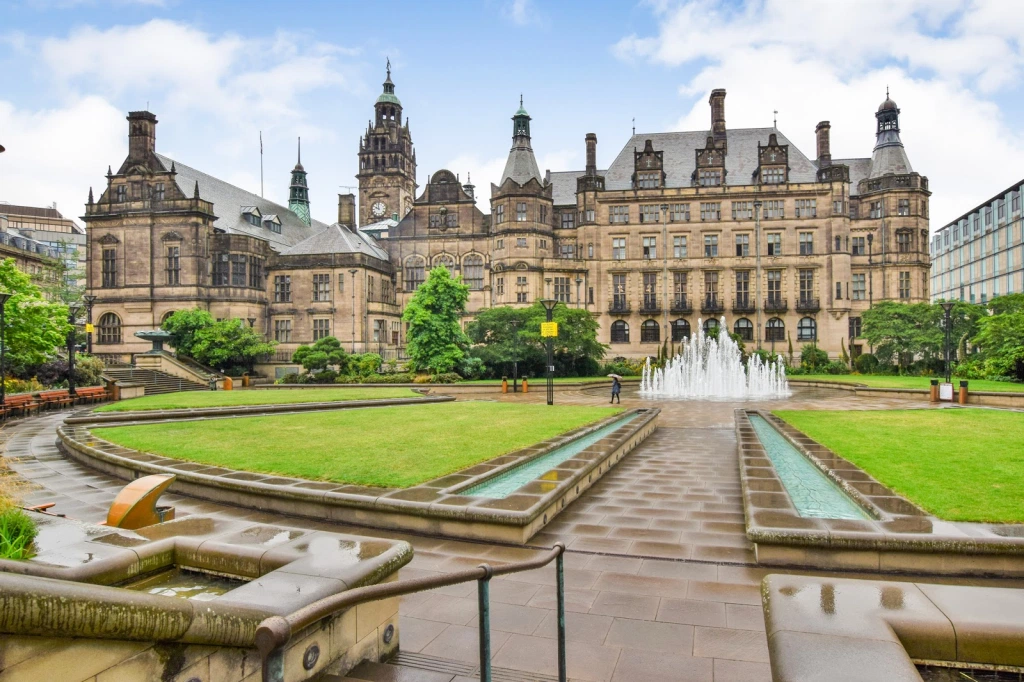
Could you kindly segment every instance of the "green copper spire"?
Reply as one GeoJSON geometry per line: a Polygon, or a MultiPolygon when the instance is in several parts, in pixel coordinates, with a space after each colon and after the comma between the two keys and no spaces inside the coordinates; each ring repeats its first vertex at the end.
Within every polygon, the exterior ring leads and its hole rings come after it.
{"type": "Polygon", "coordinates": [[[529,123],[531,118],[523,106],[523,97],[521,93],[520,100],[520,106],[512,118],[514,125],[513,138],[521,136],[530,137],[530,128],[529,123]]]}
{"type": "Polygon", "coordinates": [[[395,94],[395,86],[391,79],[391,72],[390,61],[388,58],[387,65],[387,76],[385,81],[383,84],[383,93],[378,97],[376,101],[378,104],[383,103],[393,104],[401,106],[401,103],[395,94]]]}
{"type": "Polygon", "coordinates": [[[291,181],[288,207],[294,213],[304,222],[309,226],[311,223],[307,179],[307,175],[301,163],[301,138],[298,139],[298,156],[297,163],[291,174],[291,181]]]}

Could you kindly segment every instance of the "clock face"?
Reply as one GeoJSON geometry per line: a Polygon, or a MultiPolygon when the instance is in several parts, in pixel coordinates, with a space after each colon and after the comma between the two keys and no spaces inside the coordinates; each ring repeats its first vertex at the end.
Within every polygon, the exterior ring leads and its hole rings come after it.
{"type": "Polygon", "coordinates": [[[379,217],[383,216],[386,211],[386,205],[382,202],[378,201],[372,205],[371,209],[374,216],[379,217]]]}

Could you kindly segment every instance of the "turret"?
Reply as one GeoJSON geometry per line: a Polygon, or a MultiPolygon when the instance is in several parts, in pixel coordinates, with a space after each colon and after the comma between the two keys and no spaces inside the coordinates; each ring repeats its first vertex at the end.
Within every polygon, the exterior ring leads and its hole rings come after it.
{"type": "Polygon", "coordinates": [[[308,225],[311,225],[307,179],[307,175],[301,163],[301,137],[298,141],[298,155],[297,162],[291,173],[291,182],[289,190],[289,209],[308,225]]]}

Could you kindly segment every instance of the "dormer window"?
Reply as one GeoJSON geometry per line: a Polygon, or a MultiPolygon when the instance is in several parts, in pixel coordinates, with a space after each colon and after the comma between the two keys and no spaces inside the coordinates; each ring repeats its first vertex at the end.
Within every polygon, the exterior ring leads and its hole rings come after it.
{"type": "Polygon", "coordinates": [[[272,232],[280,234],[282,230],[280,219],[277,215],[271,214],[262,217],[263,226],[272,232]]]}
{"type": "Polygon", "coordinates": [[[242,206],[241,211],[243,218],[250,224],[259,228],[262,224],[262,216],[258,208],[254,206],[242,206]]]}
{"type": "Polygon", "coordinates": [[[761,182],[764,184],[781,184],[785,182],[785,169],[781,168],[763,168],[761,176],[761,182]]]}
{"type": "Polygon", "coordinates": [[[116,189],[116,202],[123,202],[127,201],[127,185],[119,185],[116,189]]]}
{"type": "Polygon", "coordinates": [[[721,184],[721,171],[717,170],[701,170],[699,173],[699,185],[703,187],[720,186],[721,184]]]}

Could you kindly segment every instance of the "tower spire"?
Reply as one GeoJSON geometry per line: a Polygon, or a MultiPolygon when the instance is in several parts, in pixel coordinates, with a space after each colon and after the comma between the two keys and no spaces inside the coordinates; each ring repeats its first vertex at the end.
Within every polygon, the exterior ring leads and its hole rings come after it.
{"type": "Polygon", "coordinates": [[[298,139],[298,147],[297,166],[301,167],[301,136],[299,136],[298,139]]]}
{"type": "Polygon", "coordinates": [[[289,189],[289,199],[288,208],[307,225],[311,224],[307,178],[307,175],[301,163],[301,137],[298,137],[298,151],[297,162],[291,174],[291,183],[289,189]]]}

